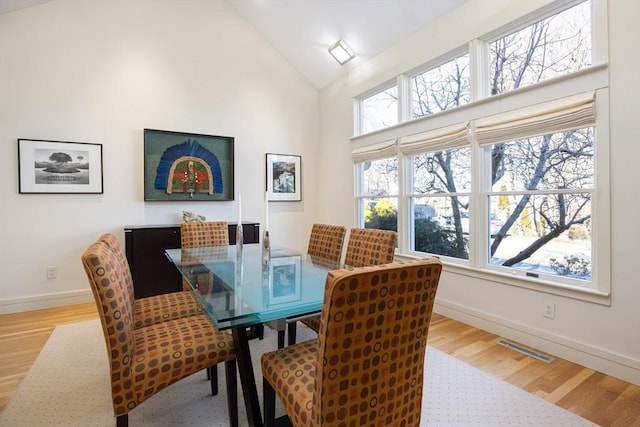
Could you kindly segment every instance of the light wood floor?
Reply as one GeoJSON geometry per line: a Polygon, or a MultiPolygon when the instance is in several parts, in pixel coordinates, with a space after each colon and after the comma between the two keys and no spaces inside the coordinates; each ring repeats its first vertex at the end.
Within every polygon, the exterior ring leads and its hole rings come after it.
{"type": "MultiPolygon", "coordinates": [[[[602,426],[640,427],[640,387],[560,359],[548,364],[496,344],[497,336],[439,315],[434,315],[429,333],[429,345],[458,358],[514,385],[602,426]]],[[[4,409],[55,327],[62,324],[97,318],[95,304],[91,303],[73,306],[0,316],[0,411],[4,409]]]]}

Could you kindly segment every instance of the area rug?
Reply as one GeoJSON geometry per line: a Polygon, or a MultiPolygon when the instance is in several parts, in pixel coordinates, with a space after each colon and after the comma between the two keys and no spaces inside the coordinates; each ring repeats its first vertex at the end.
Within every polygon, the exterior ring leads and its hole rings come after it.
{"type": "MultiPolygon", "coordinates": [[[[8,405],[0,415],[0,426],[22,427],[43,426],[113,427],[115,423],[111,403],[107,357],[100,323],[97,319],[57,327],[44,347],[8,405]]],[[[590,422],[435,349],[428,346],[421,426],[594,426],[590,422]]],[[[210,396],[209,383],[204,372],[198,373],[171,386],[133,410],[129,416],[130,426],[228,426],[223,370],[219,367],[220,393],[214,397],[210,396]]],[[[259,354],[275,349],[277,341],[276,333],[266,327],[264,339],[250,342],[258,390],[261,396],[262,390],[259,354]]],[[[240,388],[239,393],[240,426],[248,426],[240,388]]],[[[303,326],[298,326],[298,341],[311,338],[315,334],[303,326]]],[[[281,405],[276,414],[283,414],[281,405]]]]}

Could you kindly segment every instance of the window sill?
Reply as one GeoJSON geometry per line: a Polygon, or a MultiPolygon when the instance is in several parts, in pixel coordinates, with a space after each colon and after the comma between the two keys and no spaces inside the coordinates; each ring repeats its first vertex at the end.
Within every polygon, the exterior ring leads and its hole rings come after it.
{"type": "MultiPolygon", "coordinates": [[[[533,278],[519,275],[519,271],[515,274],[509,274],[488,270],[476,268],[449,262],[445,259],[441,259],[443,263],[443,267],[445,272],[493,282],[501,285],[514,286],[538,292],[556,295],[603,305],[610,306],[610,294],[597,290],[566,285],[533,278]]],[[[399,260],[406,259],[418,259],[423,257],[415,255],[406,255],[397,253],[395,258],[399,260]]]]}

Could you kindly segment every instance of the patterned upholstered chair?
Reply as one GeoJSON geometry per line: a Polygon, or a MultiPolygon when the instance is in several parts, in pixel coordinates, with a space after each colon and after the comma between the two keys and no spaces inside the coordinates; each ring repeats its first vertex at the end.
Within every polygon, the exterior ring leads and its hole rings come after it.
{"type": "MultiPolygon", "coordinates": [[[[195,222],[189,223],[183,222],[181,225],[181,246],[183,249],[188,248],[193,248],[217,246],[229,246],[228,222],[222,221],[210,221],[208,222],[195,222]]],[[[200,274],[194,274],[192,280],[198,281],[198,287],[203,293],[207,293],[208,288],[212,285],[213,277],[211,273],[207,272],[200,274]]],[[[191,288],[184,278],[183,281],[183,290],[190,290],[191,288]]]]}
{"type": "Polygon", "coordinates": [[[375,229],[351,228],[345,256],[344,264],[353,267],[358,267],[376,265],[393,262],[397,238],[397,234],[395,231],[375,229]]]}
{"type": "MultiPolygon", "coordinates": [[[[123,273],[125,286],[130,298],[133,302],[133,309],[134,329],[166,321],[194,315],[204,314],[202,307],[190,289],[176,292],[135,299],[132,276],[124,249],[116,237],[110,233],[105,233],[98,240],[104,242],[114,253],[123,273]]],[[[210,381],[212,395],[218,395],[218,383],[217,366],[207,369],[207,377],[210,381]]]]}
{"type": "MultiPolygon", "coordinates": [[[[392,262],[394,257],[397,235],[395,231],[372,229],[352,228],[347,246],[344,265],[352,267],[360,267],[384,264],[392,262]]],[[[319,330],[320,316],[313,316],[302,321],[305,325],[317,332],[319,330]]]]}
{"type": "Polygon", "coordinates": [[[98,241],[89,247],[82,255],[82,263],[88,278],[101,319],[109,360],[113,407],[118,426],[126,426],[128,422],[128,413],[149,398],[170,385],[194,373],[225,361],[230,422],[232,426],[238,426],[236,369],[234,343],[231,335],[217,330],[206,315],[194,315],[135,328],[133,302],[126,284],[122,266],[115,254],[104,242],[98,241]]]}
{"type": "Polygon", "coordinates": [[[293,426],[384,425],[420,426],[425,351],[428,330],[442,266],[437,258],[406,262],[328,272],[318,338],[293,345],[263,355],[261,359],[264,392],[265,426],[273,426],[276,393],[284,405],[293,426]]]}
{"type": "MultiPolygon", "coordinates": [[[[181,225],[181,246],[183,249],[188,248],[209,247],[216,246],[228,246],[229,242],[228,223],[224,221],[210,221],[206,222],[195,222],[189,223],[183,222],[181,225]]],[[[192,280],[197,281],[198,288],[201,292],[206,293],[211,289],[216,288],[216,279],[211,272],[206,271],[199,274],[194,273],[192,280]]],[[[252,330],[251,334],[263,338],[263,326],[259,325],[251,328],[252,330]]],[[[188,283],[183,278],[183,290],[191,289],[188,283]]]]}
{"type": "Polygon", "coordinates": [[[116,237],[110,233],[105,233],[98,240],[104,242],[114,253],[124,276],[125,285],[129,294],[129,298],[134,302],[133,306],[134,314],[134,327],[138,328],[169,320],[173,320],[183,317],[194,315],[205,314],[200,304],[191,291],[176,292],[148,297],[139,299],[134,299],[134,290],[132,277],[124,249],[116,237]]]}
{"type": "Polygon", "coordinates": [[[213,246],[225,246],[229,244],[228,223],[225,221],[210,221],[204,222],[181,223],[181,248],[187,248],[213,246]]]}
{"type": "MultiPolygon", "coordinates": [[[[313,263],[329,268],[339,268],[341,259],[346,228],[342,226],[323,224],[313,224],[308,244],[307,255],[311,258],[313,263]]],[[[292,321],[288,323],[288,345],[294,344],[296,340],[296,322],[292,321]]],[[[302,320],[303,323],[317,331],[319,323],[319,316],[315,316],[302,320]]],[[[279,331],[278,342],[278,348],[284,347],[284,331],[279,331]]]]}

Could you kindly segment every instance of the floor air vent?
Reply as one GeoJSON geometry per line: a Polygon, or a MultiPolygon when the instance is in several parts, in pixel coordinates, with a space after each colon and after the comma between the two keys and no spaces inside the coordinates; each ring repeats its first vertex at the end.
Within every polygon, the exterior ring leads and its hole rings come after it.
{"type": "Polygon", "coordinates": [[[506,340],[501,339],[496,342],[501,345],[542,361],[546,363],[552,363],[555,359],[552,357],[546,355],[539,352],[511,342],[506,340]]]}

